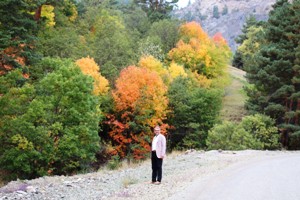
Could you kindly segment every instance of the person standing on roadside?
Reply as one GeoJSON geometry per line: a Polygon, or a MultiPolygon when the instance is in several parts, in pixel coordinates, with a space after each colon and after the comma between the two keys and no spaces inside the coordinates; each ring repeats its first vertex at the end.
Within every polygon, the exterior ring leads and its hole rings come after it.
{"type": "Polygon", "coordinates": [[[165,158],[166,150],[166,140],[165,136],[160,133],[160,127],[157,125],[154,129],[154,133],[155,135],[152,141],[151,155],[152,173],[152,183],[157,185],[161,183],[162,175],[162,167],[163,159],[165,158]]]}

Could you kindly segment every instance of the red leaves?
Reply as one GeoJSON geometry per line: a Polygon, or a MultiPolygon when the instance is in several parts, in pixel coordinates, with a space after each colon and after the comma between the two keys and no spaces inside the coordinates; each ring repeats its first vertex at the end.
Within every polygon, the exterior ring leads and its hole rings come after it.
{"type": "Polygon", "coordinates": [[[227,41],[225,40],[220,32],[216,33],[213,37],[213,41],[217,44],[222,45],[227,45],[227,41]]]}

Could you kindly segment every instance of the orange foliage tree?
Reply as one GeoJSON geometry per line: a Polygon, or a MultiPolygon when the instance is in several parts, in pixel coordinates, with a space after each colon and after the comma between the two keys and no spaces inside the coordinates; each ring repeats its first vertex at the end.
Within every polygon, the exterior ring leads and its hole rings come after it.
{"type": "Polygon", "coordinates": [[[83,73],[83,74],[88,75],[92,77],[94,81],[94,86],[93,93],[96,95],[102,95],[107,93],[109,88],[109,83],[107,79],[105,77],[101,76],[100,69],[100,68],[94,60],[93,58],[88,57],[86,58],[82,58],[76,61],[76,63],[80,68],[83,73]]]}
{"type": "Polygon", "coordinates": [[[151,127],[153,127],[157,124],[162,124],[166,116],[168,101],[166,95],[167,89],[158,73],[145,68],[141,68],[134,66],[129,66],[121,71],[120,76],[116,81],[116,86],[112,94],[114,101],[115,109],[114,114],[108,116],[108,120],[107,122],[110,126],[111,130],[109,134],[112,139],[112,142],[115,148],[115,154],[118,154],[122,157],[132,157],[136,159],[143,159],[149,153],[152,134],[151,127]]]}
{"type": "Polygon", "coordinates": [[[170,81],[170,77],[169,76],[168,71],[160,61],[151,55],[149,56],[142,56],[139,61],[138,66],[142,68],[146,68],[151,71],[153,71],[159,74],[159,76],[163,79],[164,83],[168,85],[170,81]]]}
{"type": "Polygon", "coordinates": [[[210,41],[210,39],[208,35],[202,28],[199,23],[192,21],[194,22],[189,22],[185,24],[183,24],[180,28],[180,38],[184,40],[185,42],[189,42],[192,38],[195,38],[203,43],[209,43],[210,41]]]}

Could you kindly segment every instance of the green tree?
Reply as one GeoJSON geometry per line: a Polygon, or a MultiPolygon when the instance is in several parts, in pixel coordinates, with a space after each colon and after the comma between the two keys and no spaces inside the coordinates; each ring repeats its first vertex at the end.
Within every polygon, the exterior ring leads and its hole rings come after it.
{"type": "Polygon", "coordinates": [[[85,15],[82,23],[87,27],[89,31],[84,35],[86,41],[86,45],[90,48],[86,52],[82,52],[83,56],[90,56],[94,58],[96,62],[101,68],[101,73],[111,81],[115,79],[123,68],[133,63],[137,60],[135,52],[134,53],[135,45],[133,39],[129,34],[123,21],[121,17],[117,13],[113,11],[100,8],[92,9],[91,7],[85,15]]]}
{"type": "Polygon", "coordinates": [[[247,34],[249,28],[253,26],[260,26],[264,23],[260,21],[257,21],[254,15],[250,15],[246,20],[245,24],[243,26],[241,32],[242,30],[242,34],[241,34],[236,38],[235,39],[236,43],[240,44],[244,43],[242,42],[248,38],[246,34],[247,34]]]}
{"type": "Polygon", "coordinates": [[[137,32],[137,37],[138,39],[144,36],[146,33],[150,28],[151,24],[148,18],[146,13],[140,8],[134,5],[134,4],[129,7],[130,8],[124,14],[124,20],[126,27],[126,29],[134,34],[133,30],[137,32]]]}
{"type": "Polygon", "coordinates": [[[139,55],[139,57],[146,56],[152,56],[161,61],[163,61],[165,57],[163,56],[165,55],[161,47],[162,46],[161,41],[158,37],[152,36],[154,37],[148,37],[144,39],[140,40],[139,45],[138,51],[139,55]]]}
{"type": "Polygon", "coordinates": [[[227,15],[228,13],[228,6],[226,4],[223,8],[222,13],[222,15],[227,15]]]}
{"type": "Polygon", "coordinates": [[[27,83],[21,87],[16,87],[12,86],[7,93],[0,98],[0,114],[1,118],[0,135],[1,139],[0,144],[0,168],[10,174],[10,178],[33,178],[48,174],[68,174],[73,173],[88,166],[94,159],[99,144],[98,129],[98,125],[101,120],[101,111],[97,108],[99,103],[96,97],[92,95],[93,86],[92,79],[82,74],[80,69],[70,61],[62,61],[54,60],[57,69],[32,85],[27,83]]]}
{"type": "Polygon", "coordinates": [[[219,10],[218,6],[215,5],[213,8],[213,17],[218,19],[220,16],[219,10]]]}
{"type": "Polygon", "coordinates": [[[182,148],[204,148],[206,144],[206,139],[208,130],[216,123],[218,114],[220,110],[221,106],[221,92],[217,90],[200,88],[194,85],[189,78],[178,77],[174,80],[170,86],[168,93],[169,101],[169,110],[171,110],[168,117],[168,124],[176,128],[170,132],[170,149],[181,147],[182,148]]]}
{"type": "Polygon", "coordinates": [[[253,111],[267,114],[276,120],[276,124],[280,127],[283,145],[292,148],[299,148],[299,145],[291,147],[290,144],[291,140],[290,136],[300,130],[299,121],[299,112],[300,108],[299,99],[300,95],[299,94],[300,89],[297,77],[299,73],[299,70],[296,50],[299,46],[300,34],[299,35],[300,20],[299,15],[300,11],[299,0],[296,0],[291,3],[286,0],[279,0],[273,7],[273,9],[270,13],[268,21],[265,28],[265,43],[261,45],[260,49],[253,58],[253,65],[245,67],[247,71],[247,78],[254,86],[252,89],[247,91],[249,98],[247,105],[248,109],[253,111]]]}
{"type": "Polygon", "coordinates": [[[173,9],[178,1],[179,0],[173,0],[169,1],[165,0],[134,0],[134,2],[138,5],[142,7],[142,8],[147,14],[151,22],[153,22],[161,20],[166,18],[170,18],[170,14],[173,9]]]}
{"type": "Polygon", "coordinates": [[[157,36],[160,40],[164,54],[168,53],[171,49],[175,47],[177,42],[179,38],[179,30],[180,22],[177,20],[164,19],[157,22],[154,22],[151,27],[147,34],[149,36],[157,36]]]}

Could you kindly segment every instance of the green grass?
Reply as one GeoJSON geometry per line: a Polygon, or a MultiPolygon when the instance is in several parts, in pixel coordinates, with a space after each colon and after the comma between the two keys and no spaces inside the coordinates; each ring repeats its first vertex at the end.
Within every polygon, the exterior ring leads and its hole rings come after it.
{"type": "MultiPolygon", "coordinates": [[[[231,121],[235,121],[237,122],[241,121],[242,118],[247,115],[247,112],[244,107],[245,102],[247,97],[243,89],[243,87],[246,83],[247,82],[243,78],[236,75],[231,75],[231,84],[228,85],[225,89],[225,94],[223,98],[223,106],[221,112],[221,120],[231,121]]],[[[229,72],[230,74],[230,69],[229,72]]]]}

